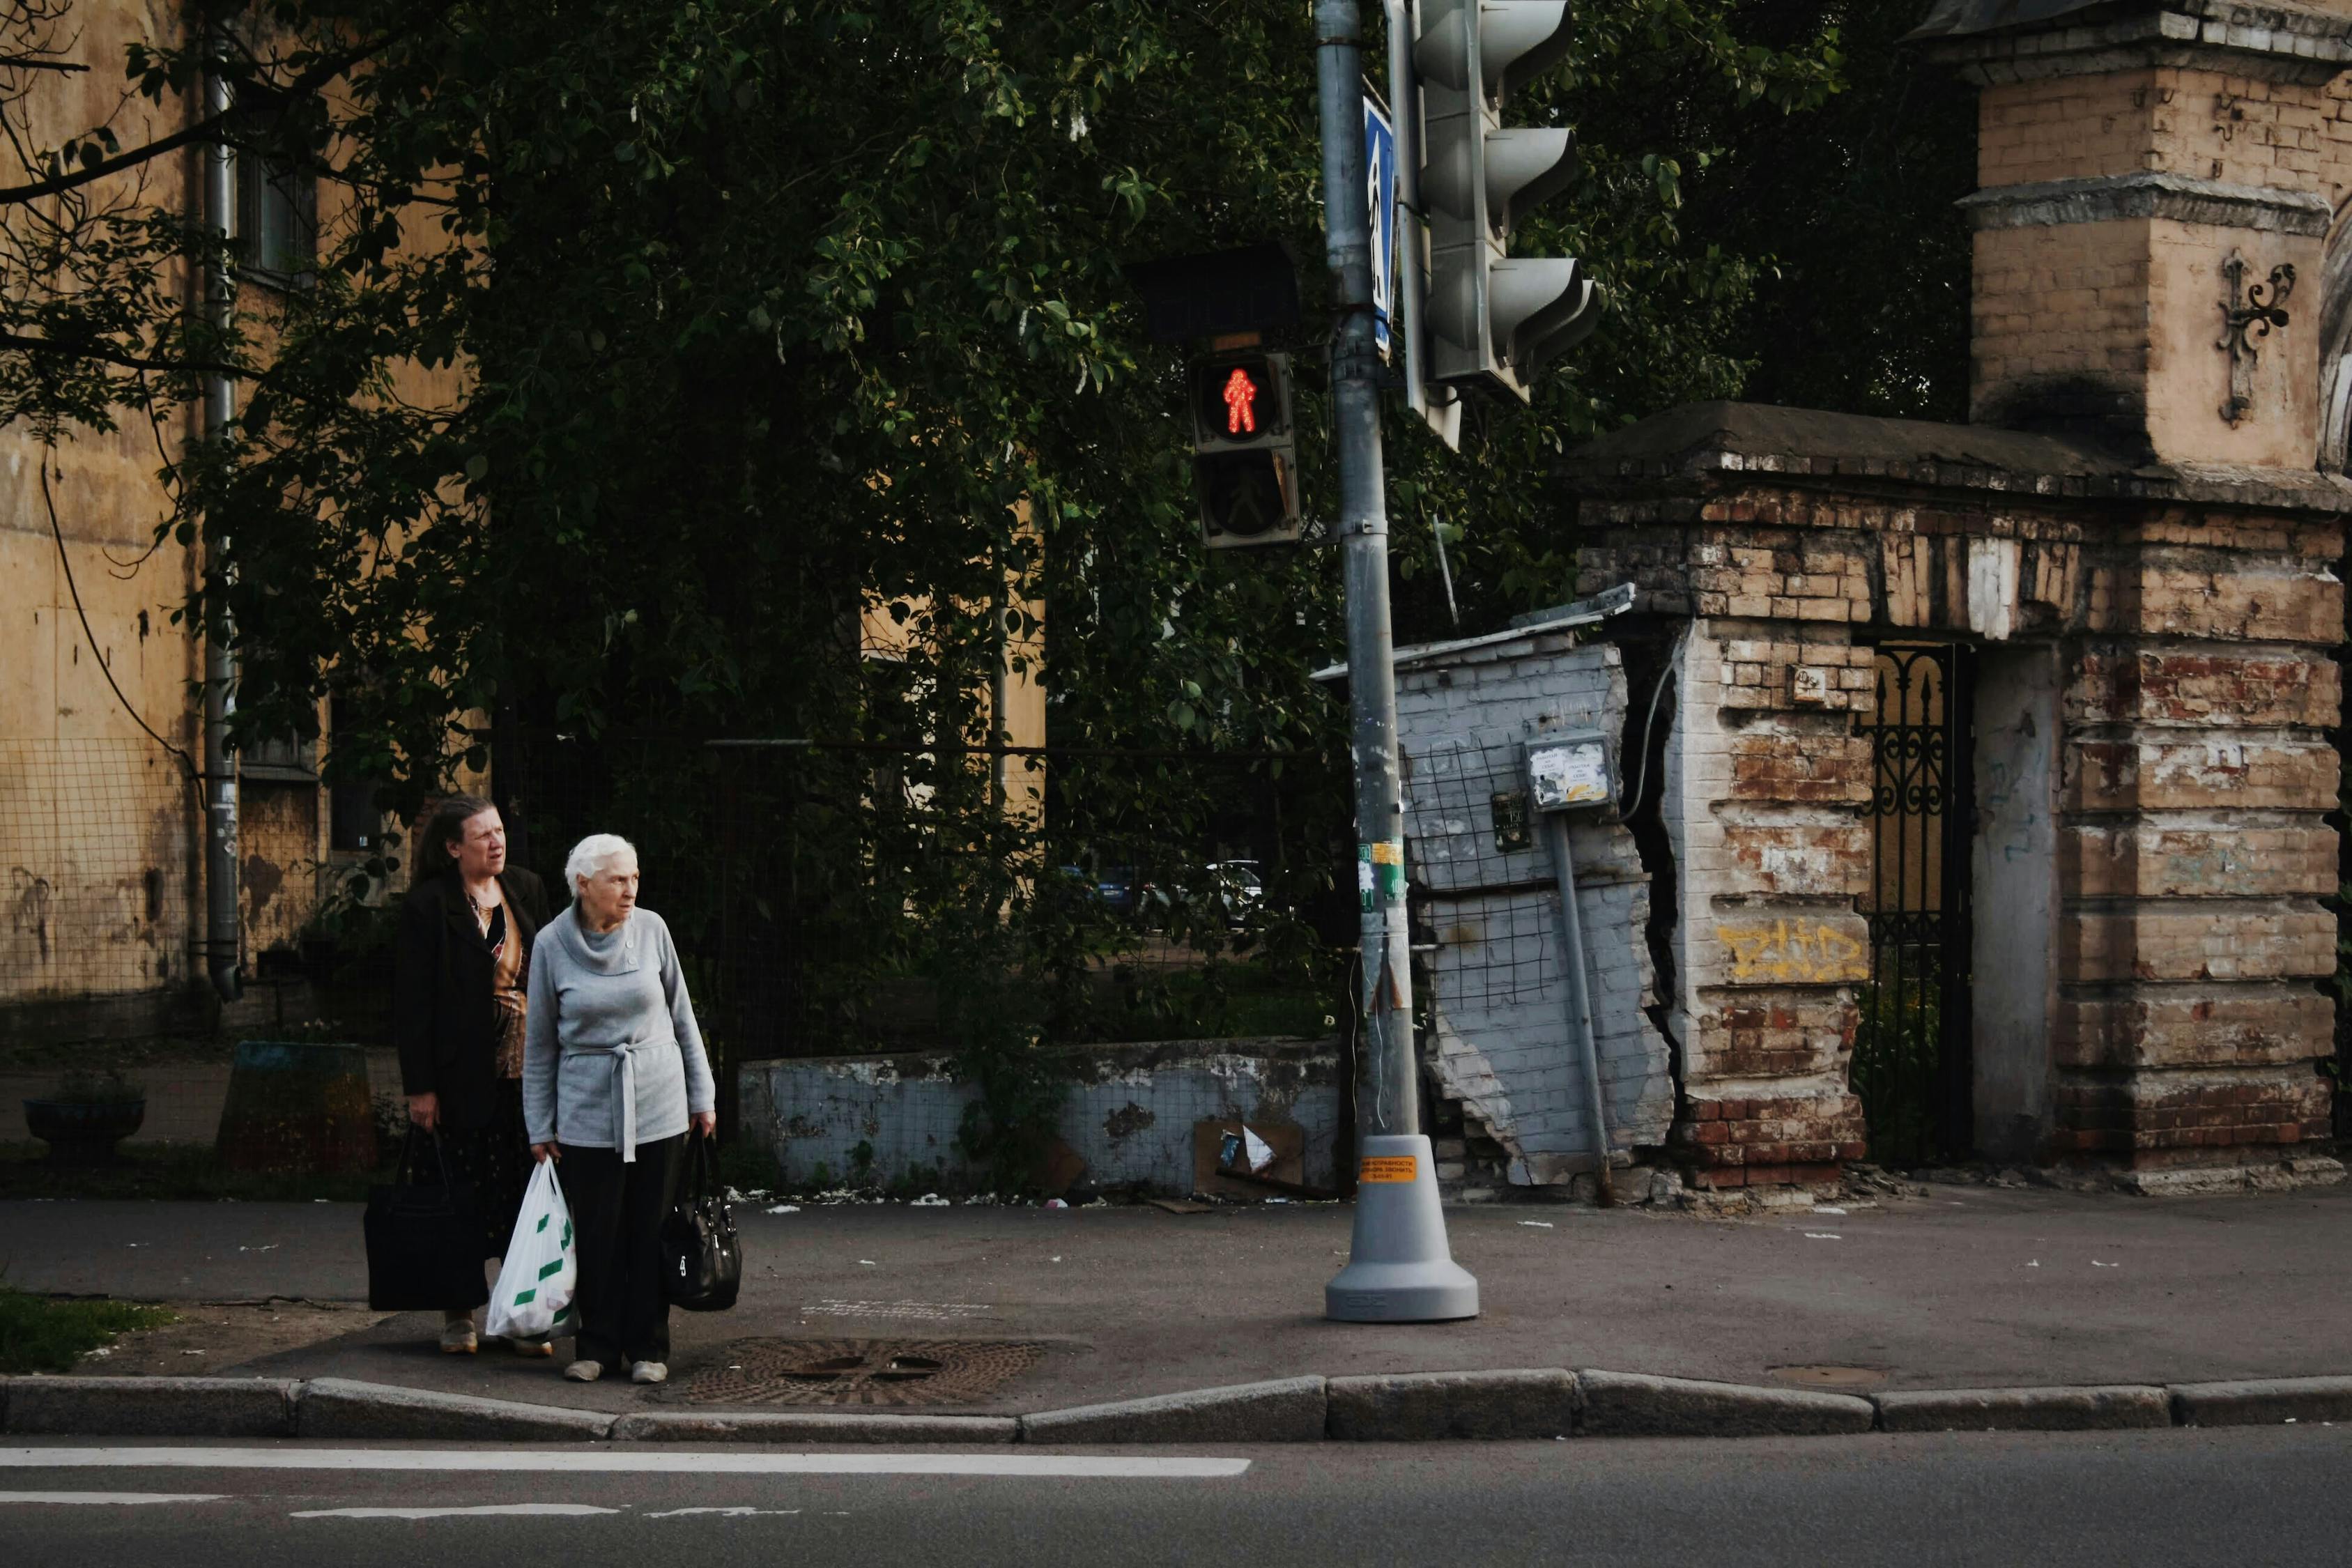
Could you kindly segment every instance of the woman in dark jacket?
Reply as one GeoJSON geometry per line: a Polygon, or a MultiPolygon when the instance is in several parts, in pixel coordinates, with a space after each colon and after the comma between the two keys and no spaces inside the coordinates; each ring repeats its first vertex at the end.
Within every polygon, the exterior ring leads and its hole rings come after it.
{"type": "MultiPolygon", "coordinates": [[[[485,1223],[485,1258],[504,1254],[532,1168],[520,1087],[530,944],[549,917],[543,887],[533,872],[508,866],[504,824],[494,805],[477,796],[460,795],[445,800],[431,817],[417,847],[415,885],[402,904],[395,944],[393,1022],[412,1123],[437,1137],[453,1179],[474,1186],[485,1223]]],[[[438,1343],[446,1353],[474,1353],[478,1341],[470,1309],[447,1309],[438,1343]]],[[[552,1345],[541,1340],[511,1342],[518,1353],[545,1356],[552,1345]]],[[[427,1173],[437,1180],[439,1161],[428,1161],[427,1173]]]]}

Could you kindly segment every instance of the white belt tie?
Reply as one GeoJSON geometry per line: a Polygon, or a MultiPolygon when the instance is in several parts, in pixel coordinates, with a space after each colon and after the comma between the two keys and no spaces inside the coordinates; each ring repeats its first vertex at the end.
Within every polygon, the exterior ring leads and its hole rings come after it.
{"type": "Polygon", "coordinates": [[[604,1054],[614,1058],[614,1080],[616,1147],[624,1163],[635,1163],[637,1122],[635,1058],[639,1052],[650,1049],[659,1042],[634,1040],[612,1047],[568,1047],[575,1054],[604,1054]]]}

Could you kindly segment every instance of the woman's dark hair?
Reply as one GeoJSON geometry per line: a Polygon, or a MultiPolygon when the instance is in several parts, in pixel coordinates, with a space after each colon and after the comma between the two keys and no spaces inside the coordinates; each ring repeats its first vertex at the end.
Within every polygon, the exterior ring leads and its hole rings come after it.
{"type": "Polygon", "coordinates": [[[477,795],[458,795],[443,798],[428,819],[421,836],[417,876],[454,875],[457,860],[452,851],[463,842],[465,824],[483,812],[496,809],[493,802],[477,795]]]}

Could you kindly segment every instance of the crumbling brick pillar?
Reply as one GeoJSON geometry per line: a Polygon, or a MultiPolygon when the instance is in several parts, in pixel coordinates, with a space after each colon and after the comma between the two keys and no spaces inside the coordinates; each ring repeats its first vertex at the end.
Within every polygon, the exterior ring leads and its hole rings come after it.
{"type": "Polygon", "coordinates": [[[1868,931],[1854,904],[1870,873],[1871,746],[1852,721],[1870,705],[1870,649],[1848,642],[1853,606],[1869,605],[1868,573],[1852,538],[1745,527],[1690,548],[1689,576],[1700,600],[1723,610],[1735,601],[1753,619],[1703,616],[1690,625],[1671,673],[1676,693],[1664,772],[1664,815],[1682,895],[1671,1021],[1682,1050],[1683,1106],[1671,1139],[1695,1185],[1720,1188],[1826,1180],[1864,1152],[1861,1106],[1846,1087],[1856,1022],[1855,985],[1870,976],[1868,931]]]}
{"type": "Polygon", "coordinates": [[[2340,710],[2340,672],[2328,655],[2342,635],[2345,589],[2327,565],[2343,549],[2337,524],[2273,516],[2231,519],[2172,509],[2129,527],[2092,570],[2084,632],[2067,659],[2059,848],[2063,905],[2052,1049],[2054,1091],[2049,1153],[2113,1157],[2147,1185],[2170,1170],[2262,1161],[2327,1134],[2329,1092],[2314,1062],[2332,1048],[2333,1003],[2315,984],[2334,970],[2335,920],[2317,901],[2335,888],[2337,837],[2324,816],[2336,805],[2340,761],[2326,734],[2340,710]]]}
{"type": "Polygon", "coordinates": [[[2339,673],[2328,656],[2341,634],[2345,588],[2335,573],[2352,484],[2321,473],[2137,464],[2046,436],[1712,403],[1674,410],[1597,441],[1570,459],[1582,581],[1634,584],[1639,616],[1613,634],[1675,651],[1659,808],[1675,893],[1669,1021],[1681,1070],[1673,1146],[1700,1185],[1806,1183],[1859,1154],[1870,1133],[1849,1090],[1852,1047],[1872,952],[1860,901],[1870,885],[1872,644],[1946,639],[2042,678],[2042,701],[1979,715],[1974,854],[1944,874],[1977,877],[1974,1146],[2008,1160],[2093,1163],[2147,1187],[2278,1166],[2325,1131],[2329,1091],[2315,1063],[2332,1050],[2333,921],[2317,900],[2333,887],[2339,673]]]}

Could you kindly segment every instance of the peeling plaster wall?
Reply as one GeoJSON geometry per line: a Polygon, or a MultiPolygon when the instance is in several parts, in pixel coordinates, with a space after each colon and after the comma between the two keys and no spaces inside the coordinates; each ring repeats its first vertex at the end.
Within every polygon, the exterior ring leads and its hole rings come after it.
{"type": "MultiPolygon", "coordinates": [[[[1597,1163],[1591,1113],[1572,1045],[1557,910],[1558,885],[1539,820],[1530,820],[1525,847],[1505,847],[1499,840],[1495,799],[1524,791],[1522,748],[1532,736],[1597,730],[1616,748],[1628,698],[1619,649],[1610,646],[1579,647],[1557,632],[1415,661],[1398,673],[1398,707],[1411,873],[1417,912],[1434,940],[1426,968],[1435,1033],[1427,1059],[1441,1093],[1503,1152],[1507,1179],[1515,1185],[1560,1184],[1597,1163]]],[[[1650,879],[1613,805],[1572,816],[1570,839],[1593,994],[1595,1037],[1612,1149],[1662,1142],[1674,1114],[1666,1043],[1646,1015],[1655,981],[1645,939],[1650,879]]]]}
{"type": "MultiPolygon", "coordinates": [[[[1239,1120],[1259,1128],[1297,1126],[1304,1136],[1304,1183],[1336,1185],[1335,1151],[1343,1127],[1337,1041],[1235,1039],[1069,1047],[1055,1052],[1072,1078],[1058,1123],[1059,1134],[1087,1163],[1088,1179],[1102,1186],[1143,1183],[1156,1191],[1188,1194],[1194,1184],[1192,1125],[1203,1120],[1239,1120]]],[[[745,1138],[773,1152],[789,1183],[806,1183],[819,1163],[836,1180],[849,1177],[859,1143],[871,1145],[871,1180],[893,1184],[917,1167],[950,1186],[968,1186],[973,1174],[955,1145],[965,1108],[977,1100],[977,1088],[953,1079],[950,1057],[913,1053],[883,1057],[789,1059],[744,1064],[739,1077],[740,1126],[745,1138]]]]}

